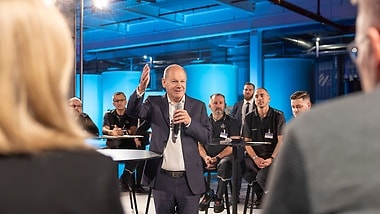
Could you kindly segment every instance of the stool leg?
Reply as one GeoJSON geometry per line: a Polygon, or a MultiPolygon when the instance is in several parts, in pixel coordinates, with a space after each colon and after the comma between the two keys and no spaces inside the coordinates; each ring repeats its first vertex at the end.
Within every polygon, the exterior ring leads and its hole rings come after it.
{"type": "Polygon", "coordinates": [[[149,210],[150,200],[152,192],[152,188],[150,186],[149,191],[146,205],[146,209],[145,214],[148,214],[149,210]]]}
{"type": "MultiPolygon", "coordinates": [[[[132,197],[130,198],[133,198],[134,205],[135,209],[135,212],[138,213],[137,201],[135,192],[134,188],[130,188],[132,189],[130,192],[130,197],[132,193],[132,197]]],[[[132,205],[131,205],[132,207],[134,206],[132,205]]],[[[132,204],[132,201],[131,202],[132,204]]]]}
{"type": "MultiPolygon", "coordinates": [[[[228,188],[227,186],[225,193],[225,203],[227,211],[227,214],[230,214],[229,204],[230,205],[229,199],[228,188]]],[[[229,187],[230,185],[231,191],[232,193],[232,183],[230,179],[228,182],[229,187]]],[[[234,200],[236,199],[231,199],[234,200]]]]}
{"type": "Polygon", "coordinates": [[[253,206],[254,200],[255,192],[252,186],[250,187],[252,187],[251,200],[250,214],[253,214],[253,206]]]}
{"type": "Polygon", "coordinates": [[[250,198],[250,194],[251,188],[252,188],[250,184],[248,184],[247,187],[247,189],[245,201],[244,205],[243,214],[246,214],[248,203],[248,202],[250,198]]]}
{"type": "Polygon", "coordinates": [[[133,192],[129,191],[129,195],[130,201],[131,209],[134,210],[133,199],[132,193],[133,192]]]}

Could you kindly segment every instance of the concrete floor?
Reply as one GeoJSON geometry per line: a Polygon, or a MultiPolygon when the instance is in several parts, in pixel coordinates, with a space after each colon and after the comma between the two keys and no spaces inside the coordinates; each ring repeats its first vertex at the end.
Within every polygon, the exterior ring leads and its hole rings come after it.
{"type": "MultiPolygon", "coordinates": [[[[132,214],[137,213],[131,207],[130,201],[129,192],[123,192],[121,198],[122,203],[125,210],[125,214],[132,214]]],[[[136,194],[138,209],[138,213],[142,213],[141,214],[145,213],[146,206],[148,194],[136,194]]],[[[247,183],[243,181],[241,189],[241,193],[239,198],[240,202],[237,207],[238,211],[237,213],[239,214],[243,214],[243,209],[245,198],[247,183]]],[[[154,201],[151,197],[148,214],[155,214],[154,205],[154,201]]],[[[216,179],[213,175],[211,186],[215,191],[216,189],[216,179]]],[[[258,209],[254,209],[252,214],[260,214],[260,210],[258,209]]],[[[208,213],[210,214],[214,214],[213,209],[214,208],[209,208],[208,213]]],[[[232,214],[232,206],[230,206],[230,213],[232,214]]],[[[226,209],[221,213],[223,214],[227,213],[226,209]]],[[[199,211],[200,214],[206,212],[202,211],[199,211]]],[[[211,201],[210,206],[214,205],[211,201]]],[[[246,212],[249,213],[249,210],[246,212]]]]}

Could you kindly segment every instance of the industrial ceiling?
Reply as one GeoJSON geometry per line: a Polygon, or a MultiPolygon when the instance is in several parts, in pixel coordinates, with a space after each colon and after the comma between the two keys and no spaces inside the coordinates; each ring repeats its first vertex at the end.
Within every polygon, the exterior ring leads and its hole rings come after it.
{"type": "Polygon", "coordinates": [[[355,17],[357,8],[351,5],[349,0],[289,0],[285,1],[277,0],[145,0],[111,0],[108,6],[101,9],[95,7],[93,0],[84,0],[83,9],[82,41],[83,55],[83,73],[98,73],[114,70],[140,70],[145,63],[150,63],[153,68],[159,70],[172,63],[178,63],[182,65],[197,63],[217,63],[230,64],[249,63],[250,57],[251,40],[252,36],[258,33],[262,35],[262,47],[263,58],[276,57],[299,57],[312,58],[336,54],[345,54],[345,47],[354,37],[354,31],[355,17]]]}

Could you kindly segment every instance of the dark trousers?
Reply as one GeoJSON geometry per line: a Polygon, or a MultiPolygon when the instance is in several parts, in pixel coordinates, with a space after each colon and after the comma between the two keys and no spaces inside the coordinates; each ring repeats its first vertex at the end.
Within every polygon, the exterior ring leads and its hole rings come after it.
{"type": "Polygon", "coordinates": [[[223,158],[220,161],[217,166],[217,171],[218,185],[216,193],[217,198],[222,199],[224,194],[225,193],[228,181],[231,180],[232,174],[232,156],[227,156],[223,158]]]}
{"type": "Polygon", "coordinates": [[[174,178],[168,175],[161,172],[162,179],[161,183],[156,183],[157,188],[153,189],[153,195],[155,206],[155,210],[157,214],[198,214],[198,206],[200,199],[200,195],[194,195],[190,190],[187,183],[186,176],[183,176],[178,178],[174,178]]]}
{"type": "Polygon", "coordinates": [[[262,169],[258,168],[251,158],[247,156],[245,159],[245,167],[244,178],[248,183],[253,184],[253,188],[256,194],[258,195],[263,194],[264,191],[267,191],[266,186],[267,181],[269,172],[272,165],[269,166],[262,169]]]}
{"type": "Polygon", "coordinates": [[[130,187],[132,187],[135,183],[135,179],[133,176],[133,174],[140,163],[142,161],[125,161],[124,164],[125,165],[124,168],[123,172],[120,178],[120,180],[123,185],[127,185],[130,187]]]}
{"type": "MultiPolygon", "coordinates": [[[[137,166],[136,171],[136,180],[135,184],[137,185],[141,185],[141,183],[144,167],[145,161],[140,161],[137,166]]],[[[145,146],[141,146],[143,147],[139,147],[136,149],[140,150],[144,150],[146,149],[145,146]]]]}

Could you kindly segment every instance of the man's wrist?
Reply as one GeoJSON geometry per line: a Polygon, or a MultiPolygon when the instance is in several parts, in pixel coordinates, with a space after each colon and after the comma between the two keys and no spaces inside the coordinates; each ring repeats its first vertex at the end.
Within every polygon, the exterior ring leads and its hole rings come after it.
{"type": "Polygon", "coordinates": [[[143,90],[140,89],[140,85],[139,84],[136,90],[138,97],[143,97],[141,96],[145,93],[145,89],[143,90]]]}

